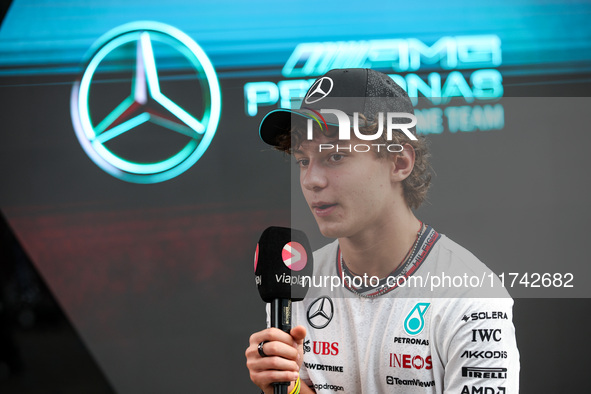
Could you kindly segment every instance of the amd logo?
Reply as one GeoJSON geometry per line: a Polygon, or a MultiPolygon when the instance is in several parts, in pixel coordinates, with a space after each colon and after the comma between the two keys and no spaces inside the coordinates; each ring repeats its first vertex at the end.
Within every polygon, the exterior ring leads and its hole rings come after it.
{"type": "Polygon", "coordinates": [[[497,389],[493,388],[494,387],[480,386],[469,386],[465,385],[462,390],[460,394],[505,394],[505,387],[497,387],[497,389]]]}

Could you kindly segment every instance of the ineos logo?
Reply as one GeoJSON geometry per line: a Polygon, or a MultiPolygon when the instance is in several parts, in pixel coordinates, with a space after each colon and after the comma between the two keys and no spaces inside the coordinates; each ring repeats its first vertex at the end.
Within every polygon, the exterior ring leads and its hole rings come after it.
{"type": "Polygon", "coordinates": [[[321,100],[327,96],[332,90],[334,83],[330,77],[322,77],[313,84],[309,91],[309,92],[304,101],[307,104],[312,104],[321,100]]]}
{"type": "Polygon", "coordinates": [[[402,354],[398,354],[390,353],[390,367],[397,368],[411,369],[412,368],[419,370],[424,368],[424,369],[428,370],[432,369],[432,357],[430,356],[423,357],[419,355],[402,354]]]}

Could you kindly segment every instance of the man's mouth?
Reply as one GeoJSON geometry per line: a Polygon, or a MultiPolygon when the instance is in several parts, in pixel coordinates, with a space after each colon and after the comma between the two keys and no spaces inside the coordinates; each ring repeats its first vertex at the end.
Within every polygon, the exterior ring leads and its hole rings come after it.
{"type": "Polygon", "coordinates": [[[334,203],[330,203],[320,202],[321,203],[313,204],[312,206],[313,210],[316,214],[320,216],[324,216],[329,214],[331,213],[333,209],[338,204],[334,203]]]}
{"type": "Polygon", "coordinates": [[[325,209],[332,206],[337,205],[335,204],[324,204],[316,206],[316,208],[323,209],[325,209]]]}

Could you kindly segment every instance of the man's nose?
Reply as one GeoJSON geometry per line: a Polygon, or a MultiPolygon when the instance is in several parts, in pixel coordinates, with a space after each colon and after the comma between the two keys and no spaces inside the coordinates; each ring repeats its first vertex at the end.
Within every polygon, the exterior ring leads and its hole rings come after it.
{"type": "Polygon", "coordinates": [[[328,179],[324,168],[317,163],[311,162],[310,163],[303,173],[301,175],[301,181],[302,187],[312,191],[318,190],[326,187],[328,183],[328,179]]]}

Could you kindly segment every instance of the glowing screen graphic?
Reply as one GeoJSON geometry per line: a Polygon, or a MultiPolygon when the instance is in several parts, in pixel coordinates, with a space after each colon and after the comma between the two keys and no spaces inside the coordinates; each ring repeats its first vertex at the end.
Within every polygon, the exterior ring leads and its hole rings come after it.
{"type": "MultiPolygon", "coordinates": [[[[219,83],[214,68],[204,51],[189,37],[178,29],[157,22],[136,22],[118,27],[105,34],[91,49],[88,63],[82,76],[74,85],[71,97],[72,118],[77,137],[89,157],[102,169],[113,176],[128,182],[139,183],[157,183],[176,177],[196,163],[207,149],[216,132],[221,112],[221,96],[219,83]],[[183,58],[194,72],[202,94],[189,106],[183,107],[167,96],[161,88],[160,62],[165,67],[169,58],[183,58]],[[145,151],[141,160],[134,158],[130,152],[114,148],[116,139],[128,133],[127,140],[140,139],[147,123],[183,137],[182,142],[171,152],[155,154],[151,157],[145,151]],[[104,116],[94,115],[94,90],[100,90],[95,86],[109,80],[105,76],[126,82],[130,88],[129,95],[122,100],[112,102],[113,109],[104,116]],[[130,76],[131,84],[122,77],[117,78],[115,74],[125,71],[125,60],[134,59],[130,76]],[[155,48],[158,44],[162,59],[158,58],[155,48]]],[[[146,142],[137,141],[131,145],[137,150],[145,149],[146,142]]],[[[158,150],[158,142],[153,141],[148,150],[158,150]]]]}

